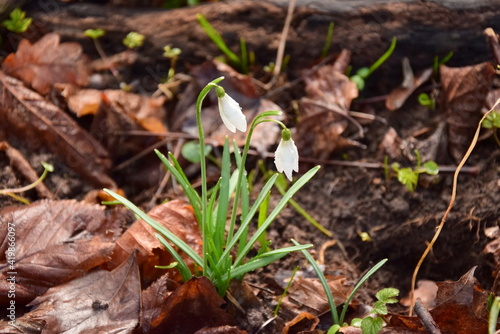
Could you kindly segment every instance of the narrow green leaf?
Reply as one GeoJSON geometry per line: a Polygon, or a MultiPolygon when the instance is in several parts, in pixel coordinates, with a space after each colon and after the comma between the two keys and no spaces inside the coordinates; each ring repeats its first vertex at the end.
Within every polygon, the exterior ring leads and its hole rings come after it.
{"type": "Polygon", "coordinates": [[[192,276],[192,274],[189,269],[187,265],[177,251],[167,242],[163,236],[157,233],[155,233],[155,235],[162,245],[165,246],[172,256],[174,257],[177,262],[177,268],[178,268],[180,272],[184,282],[188,281],[192,276]]]}
{"type": "Polygon", "coordinates": [[[123,196],[119,195],[112,191],[108,189],[104,189],[104,191],[122,203],[126,207],[132,211],[140,218],[153,227],[157,231],[163,235],[166,239],[170,241],[189,256],[198,266],[203,266],[203,261],[201,257],[188,245],[181,239],[150,217],[131,202],[123,196]]]}
{"type": "Polygon", "coordinates": [[[219,33],[209,22],[203,15],[199,13],[196,17],[197,17],[199,23],[202,28],[208,36],[217,46],[231,61],[241,67],[241,61],[239,57],[229,49],[222,37],[219,33]]]}
{"type": "Polygon", "coordinates": [[[321,166],[316,166],[311,169],[295,182],[285,194],[277,205],[274,209],[269,215],[266,220],[263,224],[255,233],[245,246],[241,253],[238,256],[234,263],[236,266],[240,263],[256,242],[262,233],[264,233],[270,225],[286,205],[292,196],[314,176],[317,172],[321,166]]]}

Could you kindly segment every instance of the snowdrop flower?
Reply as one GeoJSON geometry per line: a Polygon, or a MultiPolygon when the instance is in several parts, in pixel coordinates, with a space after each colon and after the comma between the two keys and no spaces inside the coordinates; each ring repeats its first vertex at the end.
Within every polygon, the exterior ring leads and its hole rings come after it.
{"type": "Polygon", "coordinates": [[[284,172],[288,179],[292,182],[292,171],[298,172],[298,161],[299,157],[297,148],[291,136],[290,130],[286,128],[282,130],[282,137],[280,142],[275,153],[275,164],[278,171],[283,173],[284,172]]]}
{"type": "Polygon", "coordinates": [[[247,127],[247,123],[244,115],[242,112],[241,108],[237,102],[226,93],[222,86],[217,86],[216,91],[218,98],[218,103],[220,115],[224,124],[230,131],[234,133],[237,129],[242,132],[246,132],[247,127]]]}

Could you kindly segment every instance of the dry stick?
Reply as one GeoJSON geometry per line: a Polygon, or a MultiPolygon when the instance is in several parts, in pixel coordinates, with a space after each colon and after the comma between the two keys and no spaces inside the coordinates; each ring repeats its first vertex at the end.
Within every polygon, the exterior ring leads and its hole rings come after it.
{"type": "Polygon", "coordinates": [[[293,16],[293,12],[295,8],[296,0],[291,0],[289,4],[287,15],[285,20],[285,24],[281,35],[276,58],[275,66],[273,71],[273,75],[269,83],[265,85],[266,90],[267,90],[273,87],[277,80],[281,70],[286,42],[291,22],[293,16]]]}
{"type": "Polygon", "coordinates": [[[421,304],[420,299],[419,297],[416,301],[415,306],[415,312],[419,318],[421,322],[427,331],[431,334],[441,334],[440,330],[429,311],[421,304]]]}
{"type": "Polygon", "coordinates": [[[457,182],[460,171],[469,157],[476,145],[479,135],[481,129],[481,125],[483,121],[496,107],[500,103],[500,99],[498,99],[495,104],[480,120],[473,138],[471,143],[467,151],[457,167],[454,174],[453,179],[452,192],[449,205],[443,216],[442,220],[438,226],[434,236],[430,242],[425,250],[416,266],[412,277],[411,286],[410,297],[411,303],[409,313],[410,317],[412,314],[413,308],[415,304],[414,295],[416,280],[419,270],[423,262],[435,243],[441,232],[443,228],[448,215],[452,208],[455,201],[457,189],[457,182]]]}

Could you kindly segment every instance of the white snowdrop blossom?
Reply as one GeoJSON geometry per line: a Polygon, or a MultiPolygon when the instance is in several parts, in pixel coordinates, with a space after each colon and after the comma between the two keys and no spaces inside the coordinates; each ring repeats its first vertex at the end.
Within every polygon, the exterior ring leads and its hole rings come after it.
{"type": "Polygon", "coordinates": [[[238,103],[232,98],[227,94],[221,86],[217,86],[216,91],[218,98],[218,103],[220,115],[225,126],[232,132],[236,132],[236,129],[242,132],[246,132],[247,126],[247,122],[245,117],[238,103]]]}
{"type": "Polygon", "coordinates": [[[275,164],[278,171],[284,173],[291,182],[292,180],[292,171],[298,172],[299,168],[298,163],[299,157],[297,148],[292,138],[291,137],[291,133],[289,129],[284,129],[282,132],[282,137],[280,142],[275,153],[275,164]]]}

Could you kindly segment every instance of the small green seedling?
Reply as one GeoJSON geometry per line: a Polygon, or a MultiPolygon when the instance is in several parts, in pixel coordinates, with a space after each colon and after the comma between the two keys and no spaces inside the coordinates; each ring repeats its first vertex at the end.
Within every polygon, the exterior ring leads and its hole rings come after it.
{"type": "Polygon", "coordinates": [[[388,314],[387,304],[393,304],[399,301],[393,297],[398,296],[400,290],[393,288],[386,288],[377,292],[376,296],[377,300],[374,304],[369,316],[362,319],[358,318],[353,319],[351,323],[352,326],[359,327],[361,328],[363,334],[377,334],[383,328],[384,320],[382,316],[388,314]]]}
{"type": "Polygon", "coordinates": [[[334,21],[330,22],[325,40],[325,41],[321,54],[321,58],[325,58],[328,54],[331,46],[334,29],[334,21]]]}
{"type": "MultiPolygon", "coordinates": [[[[428,93],[421,93],[418,97],[418,103],[421,105],[426,107],[431,110],[436,110],[436,101],[435,94],[433,93],[429,95],[428,93]]],[[[450,52],[440,60],[438,56],[434,56],[433,67],[433,79],[436,83],[439,79],[439,67],[444,64],[448,62],[454,54],[453,52],[450,52]]]]}
{"type": "Polygon", "coordinates": [[[397,41],[397,37],[393,37],[393,38],[389,47],[383,55],[369,67],[365,67],[361,68],[352,76],[350,78],[351,81],[355,82],[357,86],[360,91],[364,89],[366,79],[377,69],[391,56],[395,49],[397,41]]]}
{"type": "Polygon", "coordinates": [[[24,187],[11,189],[0,189],[0,194],[2,195],[6,195],[12,197],[21,202],[26,204],[30,204],[30,202],[25,198],[21,196],[16,195],[16,193],[19,193],[27,191],[33,189],[45,179],[49,172],[53,172],[54,170],[54,166],[46,162],[41,162],[42,167],[43,166],[44,170],[42,174],[36,181],[31,184],[24,187]]]}
{"type": "MultiPolygon", "coordinates": [[[[338,314],[335,302],[331,291],[325,276],[321,269],[313,258],[307,250],[301,250],[301,252],[305,257],[314,270],[320,281],[324,290],[330,307],[330,311],[332,316],[332,320],[334,325],[329,329],[328,334],[335,334],[341,327],[346,325],[344,321],[348,307],[350,303],[361,286],[377,271],[388,261],[386,259],[381,260],[362,277],[351,292],[344,304],[340,316],[338,314]]],[[[297,242],[292,238],[292,242],[297,246],[301,245],[297,242]]]]}
{"type": "Polygon", "coordinates": [[[253,61],[254,56],[251,52],[250,55],[247,51],[246,41],[242,38],[240,38],[240,50],[241,55],[239,56],[232,52],[229,48],[220,34],[210,23],[202,14],[197,14],[197,18],[200,25],[207,35],[214,43],[224,54],[238,69],[241,73],[248,74],[249,59],[253,61]]]}
{"type": "Polygon", "coordinates": [[[498,146],[500,146],[500,140],[497,135],[497,131],[500,127],[500,111],[496,110],[495,110],[489,114],[483,121],[481,125],[484,128],[493,130],[493,137],[495,140],[498,146]]]}
{"type": "MultiPolygon", "coordinates": [[[[392,171],[395,172],[398,180],[401,184],[405,185],[408,191],[412,192],[416,189],[418,182],[420,174],[425,173],[429,175],[437,175],[439,172],[439,168],[436,162],[432,161],[427,161],[422,166],[421,161],[421,157],[419,152],[416,150],[414,151],[416,158],[416,166],[412,168],[413,167],[408,167],[402,168],[399,163],[395,162],[391,166],[392,171]]],[[[390,179],[391,174],[389,170],[388,164],[388,160],[384,158],[384,168],[386,179],[390,179]]]]}
{"type": "Polygon", "coordinates": [[[106,30],[101,29],[97,28],[99,29],[88,29],[84,31],[84,35],[95,40],[99,39],[99,38],[104,36],[106,32],[104,31],[106,30]]]}
{"type": "Polygon", "coordinates": [[[131,32],[127,34],[127,35],[122,41],[125,46],[130,49],[136,48],[142,46],[145,38],[145,36],[139,33],[135,32],[131,32]]]}
{"type": "Polygon", "coordinates": [[[10,19],[2,21],[3,26],[7,28],[10,31],[16,33],[23,33],[28,29],[32,22],[32,18],[26,18],[26,12],[21,10],[20,8],[15,8],[9,15],[10,19]]]}
{"type": "Polygon", "coordinates": [[[231,280],[236,278],[240,279],[247,273],[279,259],[293,251],[302,251],[313,245],[299,245],[273,250],[264,249],[252,255],[251,251],[271,224],[297,191],[309,181],[319,170],[319,166],[314,167],[293,183],[283,197],[253,234],[249,235],[249,228],[263,202],[276,181],[278,174],[273,175],[264,185],[254,202],[250,206],[249,186],[246,176],[245,165],[251,138],[256,126],[265,122],[275,122],[283,128],[281,141],[277,148],[275,161],[278,171],[284,172],[288,178],[292,179],[292,171],[298,172],[298,154],[297,149],[291,137],[291,132],[284,124],[272,117],[280,115],[280,111],[267,111],[257,115],[250,125],[247,133],[246,119],[239,106],[218,84],[224,77],[212,81],[200,92],[196,104],[196,118],[198,131],[201,180],[201,194],[193,187],[174,155],[170,153],[168,157],[156,150],[157,155],[181,187],[189,200],[202,235],[202,255],[198,254],[191,246],[150,217],[127,199],[107,189],[105,191],[119,201],[156,230],[159,241],[171,253],[184,280],[190,279],[193,274],[179,253],[174,248],[171,243],[193,260],[195,274],[200,273],[212,282],[221,296],[225,295],[231,280]],[[212,189],[208,190],[205,136],[201,121],[202,103],[211,90],[215,90],[218,98],[220,114],[223,122],[231,133],[238,130],[247,134],[244,148],[241,153],[235,141],[232,146],[232,154],[236,164],[235,169],[231,170],[232,161],[229,140],[226,136],[222,154],[221,177],[212,189]]]}

